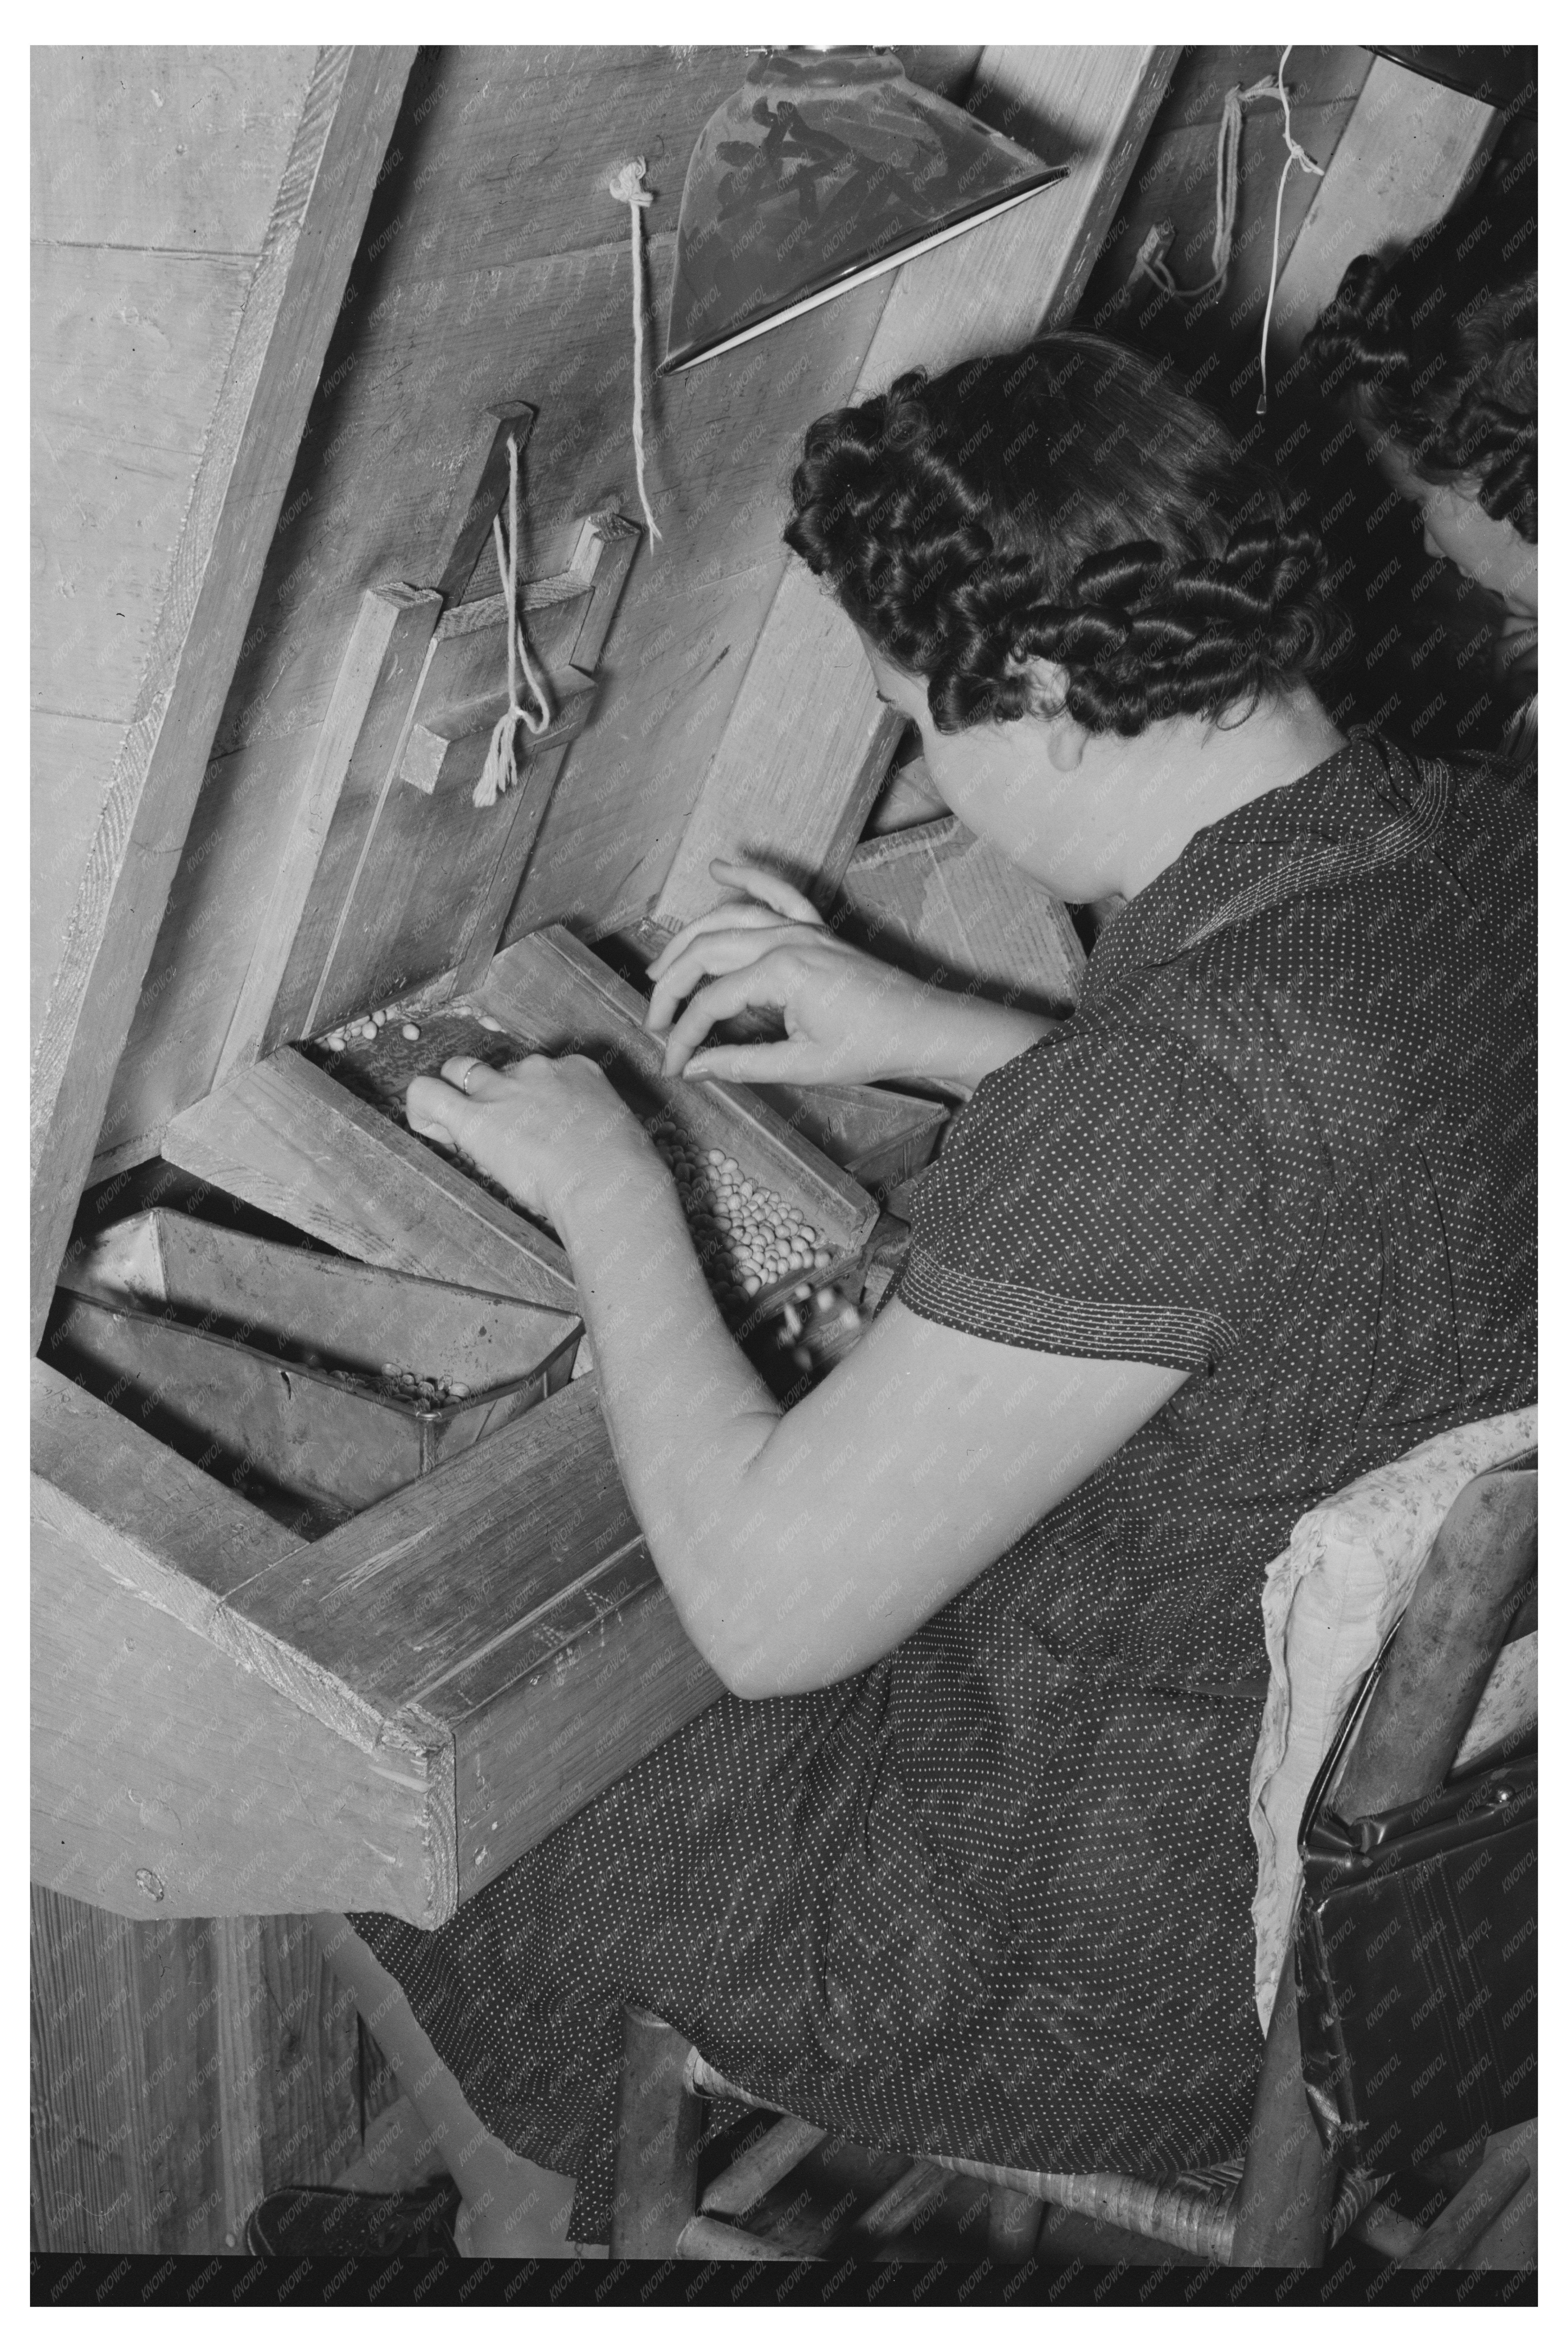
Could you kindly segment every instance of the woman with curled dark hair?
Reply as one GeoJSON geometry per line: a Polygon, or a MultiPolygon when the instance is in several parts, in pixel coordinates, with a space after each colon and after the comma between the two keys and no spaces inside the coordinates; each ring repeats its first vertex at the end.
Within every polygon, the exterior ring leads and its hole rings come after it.
{"type": "Polygon", "coordinates": [[[888,659],[926,681],[931,719],[942,733],[1022,716],[1038,701],[1031,662],[1058,667],[1066,714],[1093,734],[1141,735],[1152,723],[1186,717],[1229,722],[1315,668],[1327,635],[1321,547],[1312,528],[1292,521],[1277,482],[1237,449],[1215,415],[1165,383],[1163,371],[1131,351],[1087,334],[1062,333],[1023,352],[976,362],[931,383],[919,370],[898,380],[884,397],[818,420],[807,436],[785,537],[888,659]]]}
{"type": "Polygon", "coordinates": [[[833,2132],[910,2154],[1169,2176],[1242,2146],[1261,2056],[1247,1784],[1268,1672],[1258,1596],[1303,1509],[1430,1435],[1533,1397],[1532,832],[1507,779],[1338,734],[1310,686],[1326,625],[1318,542],[1219,425],[1142,360],[1087,335],[1058,334],[832,414],[808,434],[786,536],[857,626],[880,696],[920,725],[932,778],[967,824],[1069,899],[1122,895],[1069,1021],[925,988],[847,946],[792,883],[745,866],[715,869],[737,892],[658,961],[648,1021],[676,1073],[801,1080],[924,1076],[970,1096],[917,1194],[900,1285],[844,1361],[787,1410],[751,1371],[709,1298],[668,1173],[595,1063],[571,1056],[414,1082],[411,1122],[460,1147],[561,1234],[577,1276],[616,1452],[632,1503],[683,1624],[730,1694],[428,1936],[387,1918],[358,1922],[369,1989],[397,1978],[434,2052],[479,2122],[451,2130],[473,2252],[531,2251],[606,2234],[622,2002],[658,2011],[734,2083],[833,2132]],[[714,1021],[757,1003],[784,1008],[787,1035],[765,1045],[705,1043],[714,1021]]]}
{"type": "Polygon", "coordinates": [[[1538,326],[1535,219],[1500,188],[1393,254],[1358,256],[1347,268],[1334,296],[1305,340],[1304,353],[1322,391],[1355,418],[1390,485],[1420,510],[1427,551],[1452,562],[1498,601],[1500,668],[1520,705],[1504,747],[1512,757],[1534,756],[1538,611],[1538,326]]]}

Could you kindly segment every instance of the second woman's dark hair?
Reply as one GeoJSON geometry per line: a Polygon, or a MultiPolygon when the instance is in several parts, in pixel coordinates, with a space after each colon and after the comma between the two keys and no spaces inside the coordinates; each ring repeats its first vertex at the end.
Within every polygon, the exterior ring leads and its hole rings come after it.
{"type": "Polygon", "coordinates": [[[1217,416],[1172,386],[1163,368],[1125,347],[1086,332],[1060,331],[1012,352],[982,357],[930,379],[919,369],[898,379],[885,394],[819,417],[807,431],[784,537],[887,657],[923,680],[939,730],[1020,716],[1034,701],[1023,665],[1036,656],[1060,666],[1068,712],[1091,731],[1135,735],[1157,720],[1187,714],[1216,719],[1308,675],[1328,637],[1324,555],[1316,530],[1291,515],[1275,478],[1241,451],[1217,416]]]}
{"type": "Polygon", "coordinates": [[[1306,341],[1303,353],[1325,393],[1348,404],[1407,451],[1417,473],[1434,483],[1471,480],[1484,512],[1511,524],[1531,543],[1537,540],[1537,416],[1538,396],[1536,236],[1532,179],[1490,189],[1461,215],[1443,220],[1398,253],[1355,257],[1306,341]]]}

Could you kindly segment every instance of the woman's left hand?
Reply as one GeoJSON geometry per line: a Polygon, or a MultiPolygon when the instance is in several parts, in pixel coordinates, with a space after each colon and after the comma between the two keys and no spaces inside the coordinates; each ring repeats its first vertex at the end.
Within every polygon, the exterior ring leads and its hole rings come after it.
{"type": "Polygon", "coordinates": [[[419,1076],[411,1082],[406,1096],[409,1124],[416,1133],[461,1150],[533,1214],[559,1227],[558,1209],[568,1195],[589,1182],[611,1182],[645,1161],[654,1172],[661,1166],[635,1115],[623,1104],[596,1062],[581,1055],[548,1056],[535,1053],[499,1071],[464,1055],[445,1062],[440,1077],[419,1076]]]}

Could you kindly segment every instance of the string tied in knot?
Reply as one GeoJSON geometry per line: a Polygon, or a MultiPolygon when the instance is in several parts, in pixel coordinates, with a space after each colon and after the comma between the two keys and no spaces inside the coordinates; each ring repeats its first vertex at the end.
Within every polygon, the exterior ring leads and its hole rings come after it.
{"type": "Polygon", "coordinates": [[[1216,142],[1215,163],[1215,222],[1210,258],[1210,275],[1195,287],[1183,288],[1177,283],[1160,249],[1170,235],[1169,224],[1152,229],[1135,257],[1134,275],[1142,274],[1170,298],[1186,302],[1226,285],[1231,265],[1238,198],[1238,171],[1245,108],[1251,101],[1277,97],[1274,79],[1266,77],[1245,89],[1236,84],[1226,93],[1216,142]]]}
{"type": "Polygon", "coordinates": [[[509,433],[508,526],[504,541],[499,514],[493,520],[493,538],[501,590],[507,607],[508,677],[509,706],[492,730],[484,766],[471,797],[475,808],[488,808],[517,781],[516,729],[520,721],[534,736],[545,731],[553,717],[546,688],[532,667],[520,625],[518,600],[519,494],[519,449],[515,434],[509,433]],[[519,700],[519,662],[538,709],[531,711],[519,700]]]}
{"type": "Polygon", "coordinates": [[[1292,131],[1289,96],[1285,79],[1285,67],[1293,45],[1283,47],[1277,73],[1278,99],[1283,112],[1283,134],[1287,151],[1277,193],[1268,292],[1260,339],[1260,391],[1256,412],[1260,416],[1268,412],[1268,341],[1278,281],[1283,198],[1292,163],[1314,176],[1323,177],[1326,169],[1310,157],[1296,140],[1292,131]]]}
{"type": "Polygon", "coordinates": [[[1285,67],[1293,45],[1284,46],[1275,76],[1259,79],[1245,89],[1237,84],[1226,94],[1216,142],[1215,163],[1215,221],[1209,276],[1197,286],[1184,289],[1176,281],[1161,250],[1170,235],[1168,225],[1152,227],[1135,256],[1132,277],[1144,276],[1171,299],[1187,302],[1226,287],[1231,265],[1238,201],[1239,164],[1244,108],[1251,101],[1268,100],[1281,107],[1286,152],[1277,193],[1268,292],[1260,343],[1260,390],[1257,414],[1267,414],[1268,340],[1278,280],[1284,192],[1292,165],[1321,178],[1326,170],[1305,151],[1294,136],[1285,67]]]}
{"type": "Polygon", "coordinates": [[[652,194],[643,184],[647,161],[640,155],[623,164],[609,182],[609,194],[630,209],[632,248],[633,354],[634,392],[632,430],[637,487],[652,543],[659,542],[661,535],[655,521],[646,488],[643,404],[644,297],[643,287],[644,268],[642,212],[653,203],[652,194]]]}

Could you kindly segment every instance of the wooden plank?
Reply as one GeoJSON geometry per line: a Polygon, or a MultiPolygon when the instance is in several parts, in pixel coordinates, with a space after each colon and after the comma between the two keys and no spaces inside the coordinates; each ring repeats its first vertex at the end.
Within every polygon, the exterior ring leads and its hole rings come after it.
{"type": "Polygon", "coordinates": [[[30,1039],[37,1041],[84,868],[127,731],[124,722],[66,716],[35,709],[30,725],[30,1039]]]}
{"type": "Polygon", "coordinates": [[[428,1926],[452,1906],[450,1744],[438,1727],[392,1722],[307,1659],[289,1654],[233,1607],[234,1588],[277,1555],[282,1539],[271,1523],[104,1406],[36,1367],[33,1583],[33,1877],[125,1916],[150,1919],[342,1905],[388,1909],[428,1926]]]}
{"type": "MultiPolygon", "coordinates": [[[[427,672],[437,658],[438,625],[446,597],[466,583],[489,543],[493,505],[485,503],[505,479],[507,432],[514,431],[524,446],[536,412],[517,403],[503,420],[482,412],[445,488],[444,529],[428,562],[413,564],[413,577],[440,576],[440,589],[404,592],[420,598],[417,621],[410,615],[401,658],[369,680],[358,720],[366,740],[353,752],[342,784],[319,826],[311,818],[309,792],[297,807],[286,853],[298,872],[296,919],[285,955],[277,959],[264,929],[258,936],[244,986],[253,1006],[251,1024],[258,1045],[312,1033],[322,1022],[363,1009],[374,982],[365,972],[365,933],[379,955],[382,998],[442,969],[439,950],[429,946],[426,924],[410,938],[382,895],[424,869],[431,893],[422,913],[458,921],[469,892],[463,877],[443,877],[427,838],[434,814],[409,809],[398,782],[399,758],[427,672]],[[417,970],[395,962],[405,940],[422,949],[417,970]],[[415,835],[411,849],[398,857],[399,828],[415,835]]],[[[446,848],[458,855],[504,824],[477,814],[446,848]]],[[[437,829],[451,832],[454,812],[441,811],[437,829]]]]}
{"type": "Polygon", "coordinates": [[[264,2194],[299,2180],[331,2181],[357,2156],[362,2146],[358,2109],[359,2043],[356,2011],[327,1965],[319,1937],[309,1916],[264,1916],[253,1921],[260,1995],[253,2031],[259,2063],[257,2081],[264,2194]]]}
{"type": "Polygon", "coordinates": [[[929,1161],[949,1114],[946,1105],[876,1085],[795,1085],[754,1082],[750,1090],[768,1104],[795,1131],[804,1134],[868,1190],[881,1192],[902,1181],[929,1161]]]}
{"type": "Polygon", "coordinates": [[[136,2014],[122,1924],[37,1884],[32,1889],[31,2049],[32,2181],[35,2230],[47,2252],[142,2252],[151,2242],[154,2197],[145,2130],[137,2130],[141,2105],[140,2051],[132,2061],[124,2045],[124,2020],[136,2014]]]}
{"type": "MultiPolygon", "coordinates": [[[[520,777],[512,790],[488,808],[475,808],[471,795],[484,763],[490,728],[476,729],[453,745],[436,790],[426,794],[391,770],[365,831],[302,1026],[306,1034],[384,1002],[492,950],[542,815],[567,738],[587,713],[583,698],[571,696],[563,654],[576,630],[575,616],[564,610],[548,616],[558,625],[533,633],[532,652],[550,687],[556,729],[520,743],[520,777]],[[493,929],[481,940],[477,927],[493,909],[493,929]]],[[[287,1034],[314,948],[314,908],[268,1030],[273,1036],[287,1034]]],[[[494,645],[504,685],[504,642],[494,645]]]]}
{"type": "Polygon", "coordinates": [[[172,583],[146,661],[134,715],[75,909],[66,967],[51,995],[32,1068],[32,1311],[35,1345],[156,934],[227,683],[247,620],[314,384],[412,52],[363,49],[319,57],[230,356],[179,541],[172,583]]]}
{"type": "Polygon", "coordinates": [[[592,1380],[584,1378],[516,1423],[504,1444],[479,1447],[370,1508],[286,1562],[258,1570],[236,1593],[232,1605],[289,1654],[344,1685],[371,1717],[396,1716],[521,1628],[552,1625],[584,1579],[640,1543],[640,1533],[621,1486],[592,1380]]]}
{"type": "Polygon", "coordinates": [[[364,592],[324,721],[315,737],[298,814],[277,868],[253,960],[245,977],[217,1065],[217,1079],[258,1055],[305,912],[325,842],[342,801],[382,792],[388,782],[402,703],[393,698],[399,685],[406,700],[419,674],[442,602],[439,593],[392,583],[364,592]],[[374,709],[380,712],[381,725],[366,726],[374,709]]]}
{"type": "Polygon", "coordinates": [[[85,247],[39,246],[32,254],[32,525],[35,537],[31,634],[31,699],[49,710],[126,720],[138,715],[138,693],[156,645],[195,480],[258,265],[246,255],[150,253],[85,247]]]}
{"type": "Polygon", "coordinates": [[[436,584],[445,600],[459,599],[469,587],[472,576],[493,542],[493,520],[504,511],[510,488],[510,442],[515,438],[521,461],[538,411],[525,404],[508,404],[506,407],[489,412],[496,427],[489,448],[478,475],[436,584]]]}
{"type": "MultiPolygon", "coordinates": [[[[749,486],[745,453],[758,443],[756,424],[739,399],[732,437],[712,449],[713,488],[721,502],[687,536],[678,504],[660,525],[675,553],[661,548],[647,559],[653,594],[645,604],[635,582],[623,606],[616,661],[607,668],[593,726],[574,750],[544,818],[501,940],[503,946],[544,925],[563,921],[581,936],[596,939],[637,919],[668,864],[702,773],[722,732],[744,665],[777,589],[784,566],[776,484],[749,486]],[[719,541],[721,524],[731,526],[721,552],[705,559],[700,529],[719,541]]],[[[798,434],[799,391],[774,398],[779,419],[773,462],[798,434]]],[[[700,504],[683,482],[677,495],[693,514],[700,504]]],[[[808,316],[829,319],[837,304],[808,316]]]]}
{"type": "MultiPolygon", "coordinates": [[[[1004,348],[1068,317],[1173,69],[1174,48],[989,48],[982,58],[976,112],[1052,161],[1071,154],[1073,176],[997,220],[907,264],[892,277],[892,290],[852,391],[861,398],[913,363],[939,369],[976,350],[1004,348]]],[[[723,893],[707,871],[712,857],[737,856],[766,863],[830,895],[874,802],[902,723],[879,705],[855,629],[803,565],[786,572],[678,850],[651,908],[655,921],[671,930],[716,904],[723,893]]]]}
{"type": "Polygon", "coordinates": [[[363,1262],[574,1310],[577,1296],[561,1247],[405,1129],[360,1101],[293,1048],[237,1072],[218,1090],[179,1115],[162,1139],[164,1158],[363,1262]]]}
{"type": "Polygon", "coordinates": [[[35,1475],[89,1518],[101,1519],[115,1530],[92,1555],[108,1574],[120,1562],[132,1589],[205,1636],[213,1633],[219,1604],[258,1570],[301,1549],[259,1511],[145,1437],[134,1424],[44,1363],[34,1362],[30,1377],[31,1462],[35,1475]]]}
{"type": "Polygon", "coordinates": [[[942,985],[969,986],[1046,1011],[1068,1011],[1079,993],[1087,958],[1065,905],[994,848],[951,816],[860,844],[848,861],[840,894],[847,935],[889,961],[942,985]]]}
{"type": "Polygon", "coordinates": [[[250,2204],[291,2179],[331,2179],[359,2148],[357,2018],[329,1973],[310,1921],[302,1916],[131,1921],[37,1885],[32,1890],[34,2231],[42,2250],[207,2255],[236,2251],[250,2204]]]}
{"type": "MultiPolygon", "coordinates": [[[[550,689],[552,720],[539,735],[520,732],[521,775],[503,802],[485,812],[470,805],[492,729],[506,709],[508,611],[501,595],[479,598],[441,615],[413,691],[400,696],[395,715],[384,708],[380,732],[396,737],[390,759],[377,755],[372,790],[342,797],[287,974],[261,973],[258,983],[275,999],[266,1033],[276,1043],[300,1027],[306,1034],[451,969],[463,987],[493,952],[569,744],[587,723],[595,695],[584,691],[602,651],[640,534],[612,510],[584,519],[565,572],[520,583],[521,604],[537,617],[529,625],[531,654],[550,689]],[[407,782],[439,803],[425,807],[398,787],[407,782]],[[314,983],[301,1020],[300,1007],[314,965],[314,983]]],[[[537,413],[531,408],[502,421],[478,489],[467,501],[468,536],[442,575],[466,586],[489,523],[483,483],[505,482],[505,432],[527,434],[537,413]]]]}
{"type": "Polygon", "coordinates": [[[1279,353],[1291,360],[1352,258],[1363,252],[1402,246],[1445,215],[1479,176],[1502,122],[1499,110],[1432,81],[1385,58],[1374,58],[1361,93],[1279,278],[1270,337],[1279,353]]]}
{"type": "Polygon", "coordinates": [[[504,1647],[486,1663],[493,1687],[482,1703],[459,1713],[458,1689],[432,1694],[432,1707],[451,1722],[456,1751],[459,1900],[464,1902],[723,1695],[720,1680],[684,1633],[666,1589],[651,1578],[614,1609],[606,1609],[528,1673],[508,1680],[513,1658],[504,1647]]]}
{"type": "Polygon", "coordinates": [[[317,56],[311,47],[112,46],[35,46],[29,54],[32,119],[31,233],[35,239],[230,255],[258,253],[317,56]]]}
{"type": "Polygon", "coordinates": [[[535,748],[509,799],[515,803],[510,833],[499,844],[489,877],[473,896],[471,919],[466,934],[458,940],[453,982],[458,991],[470,991],[481,982],[493,957],[528,858],[574,737],[544,752],[535,748]]]}

